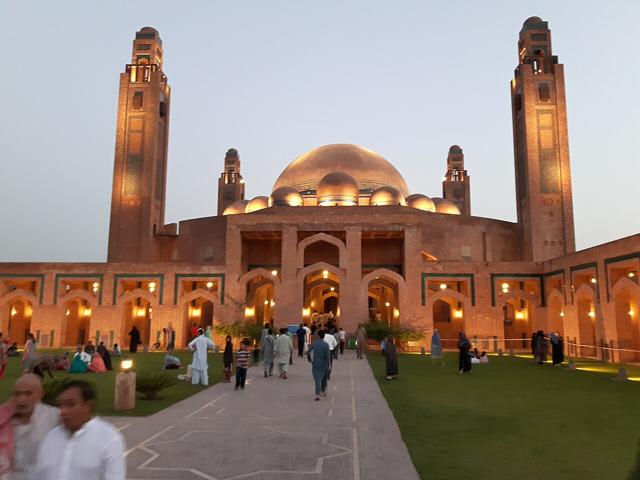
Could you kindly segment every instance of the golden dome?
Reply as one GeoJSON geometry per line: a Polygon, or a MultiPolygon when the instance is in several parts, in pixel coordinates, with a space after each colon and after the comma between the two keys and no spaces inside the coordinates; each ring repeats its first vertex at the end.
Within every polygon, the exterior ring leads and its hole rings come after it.
{"type": "Polygon", "coordinates": [[[427,196],[422,194],[412,194],[406,198],[406,202],[409,207],[425,211],[436,212],[436,206],[433,200],[427,196]]]}
{"type": "Polygon", "coordinates": [[[249,201],[247,200],[240,200],[235,202],[230,205],[223,211],[222,215],[229,215],[245,213],[245,209],[249,201]]]}
{"type": "Polygon", "coordinates": [[[251,213],[255,211],[263,209],[268,207],[269,199],[265,196],[257,196],[249,201],[245,208],[245,213],[251,213]]]}
{"type": "Polygon", "coordinates": [[[388,185],[396,188],[406,197],[410,192],[404,179],[394,166],[381,156],[369,149],[351,144],[331,144],[314,149],[300,156],[285,168],[274,184],[273,190],[286,186],[290,186],[301,192],[308,190],[316,190],[321,179],[331,172],[344,172],[355,179],[360,190],[372,191],[379,187],[388,185]]]}
{"type": "Polygon", "coordinates": [[[357,205],[359,194],[358,185],[355,179],[351,176],[342,172],[333,172],[324,176],[318,183],[316,191],[317,202],[319,206],[350,206],[357,205]]]}
{"type": "Polygon", "coordinates": [[[268,206],[303,206],[303,201],[302,197],[299,192],[295,189],[291,187],[282,187],[273,191],[269,199],[268,206]]]}
{"type": "Polygon", "coordinates": [[[432,199],[435,204],[437,213],[454,214],[460,214],[460,211],[457,205],[449,201],[442,198],[434,198],[432,199]]]}
{"type": "Polygon", "coordinates": [[[377,189],[371,194],[370,201],[370,205],[380,206],[387,205],[405,205],[404,197],[403,196],[398,189],[390,186],[384,186],[377,189]]]}

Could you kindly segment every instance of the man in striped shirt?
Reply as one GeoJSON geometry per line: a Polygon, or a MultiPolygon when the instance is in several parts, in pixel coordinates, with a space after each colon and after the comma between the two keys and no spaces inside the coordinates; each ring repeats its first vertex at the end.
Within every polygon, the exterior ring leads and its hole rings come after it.
{"type": "Polygon", "coordinates": [[[246,375],[249,364],[251,352],[250,352],[246,343],[242,342],[239,349],[236,354],[236,381],[235,390],[242,389],[245,387],[246,375]]]}

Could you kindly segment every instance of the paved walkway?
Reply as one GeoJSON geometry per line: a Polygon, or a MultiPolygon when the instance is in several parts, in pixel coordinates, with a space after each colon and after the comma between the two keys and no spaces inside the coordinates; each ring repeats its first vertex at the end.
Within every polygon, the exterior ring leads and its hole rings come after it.
{"type": "Polygon", "coordinates": [[[351,350],[335,362],[328,397],[313,401],[313,384],[308,361],[295,357],[288,381],[277,377],[263,378],[261,366],[249,368],[247,388],[243,391],[233,391],[233,384],[219,384],[154,415],[144,418],[116,417],[109,419],[120,428],[126,439],[128,449],[127,458],[129,479],[290,480],[299,479],[364,480],[396,478],[406,480],[419,479],[401,437],[399,430],[366,360],[356,360],[351,350]]]}

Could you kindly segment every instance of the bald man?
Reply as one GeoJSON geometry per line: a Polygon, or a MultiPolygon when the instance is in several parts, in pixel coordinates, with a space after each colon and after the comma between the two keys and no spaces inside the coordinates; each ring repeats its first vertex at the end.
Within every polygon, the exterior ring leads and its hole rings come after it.
{"type": "Polygon", "coordinates": [[[59,413],[58,409],[42,403],[43,390],[40,378],[34,374],[25,374],[18,379],[14,385],[12,397],[7,401],[12,403],[15,409],[12,421],[15,428],[15,463],[14,474],[11,478],[17,480],[29,480],[33,478],[40,445],[49,431],[59,424],[59,413]]]}

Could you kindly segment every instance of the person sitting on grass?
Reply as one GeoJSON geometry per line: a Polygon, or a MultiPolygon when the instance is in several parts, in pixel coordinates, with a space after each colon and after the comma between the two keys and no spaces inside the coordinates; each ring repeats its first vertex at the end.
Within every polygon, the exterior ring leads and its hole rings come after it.
{"type": "Polygon", "coordinates": [[[7,356],[10,357],[18,357],[19,355],[18,348],[18,344],[15,342],[8,347],[7,352],[7,356]]]}
{"type": "Polygon", "coordinates": [[[78,346],[76,350],[69,369],[69,373],[86,373],[91,359],[86,352],[82,352],[82,347],[78,346]]]}
{"type": "Polygon", "coordinates": [[[180,359],[179,358],[168,353],[166,353],[164,359],[163,369],[178,369],[182,367],[183,365],[180,359]]]}
{"type": "Polygon", "coordinates": [[[479,363],[482,364],[487,364],[489,363],[489,359],[485,350],[480,355],[479,359],[479,363]]]}
{"type": "Polygon", "coordinates": [[[95,351],[92,356],[91,361],[88,367],[88,370],[94,373],[106,373],[107,369],[101,355],[95,351]]]}
{"type": "Polygon", "coordinates": [[[121,355],[121,348],[118,343],[114,343],[112,351],[112,356],[116,357],[120,357],[121,355]]]}
{"type": "Polygon", "coordinates": [[[101,341],[98,346],[97,349],[97,353],[101,356],[107,370],[112,370],[111,356],[109,351],[103,341],[101,341]]]}

